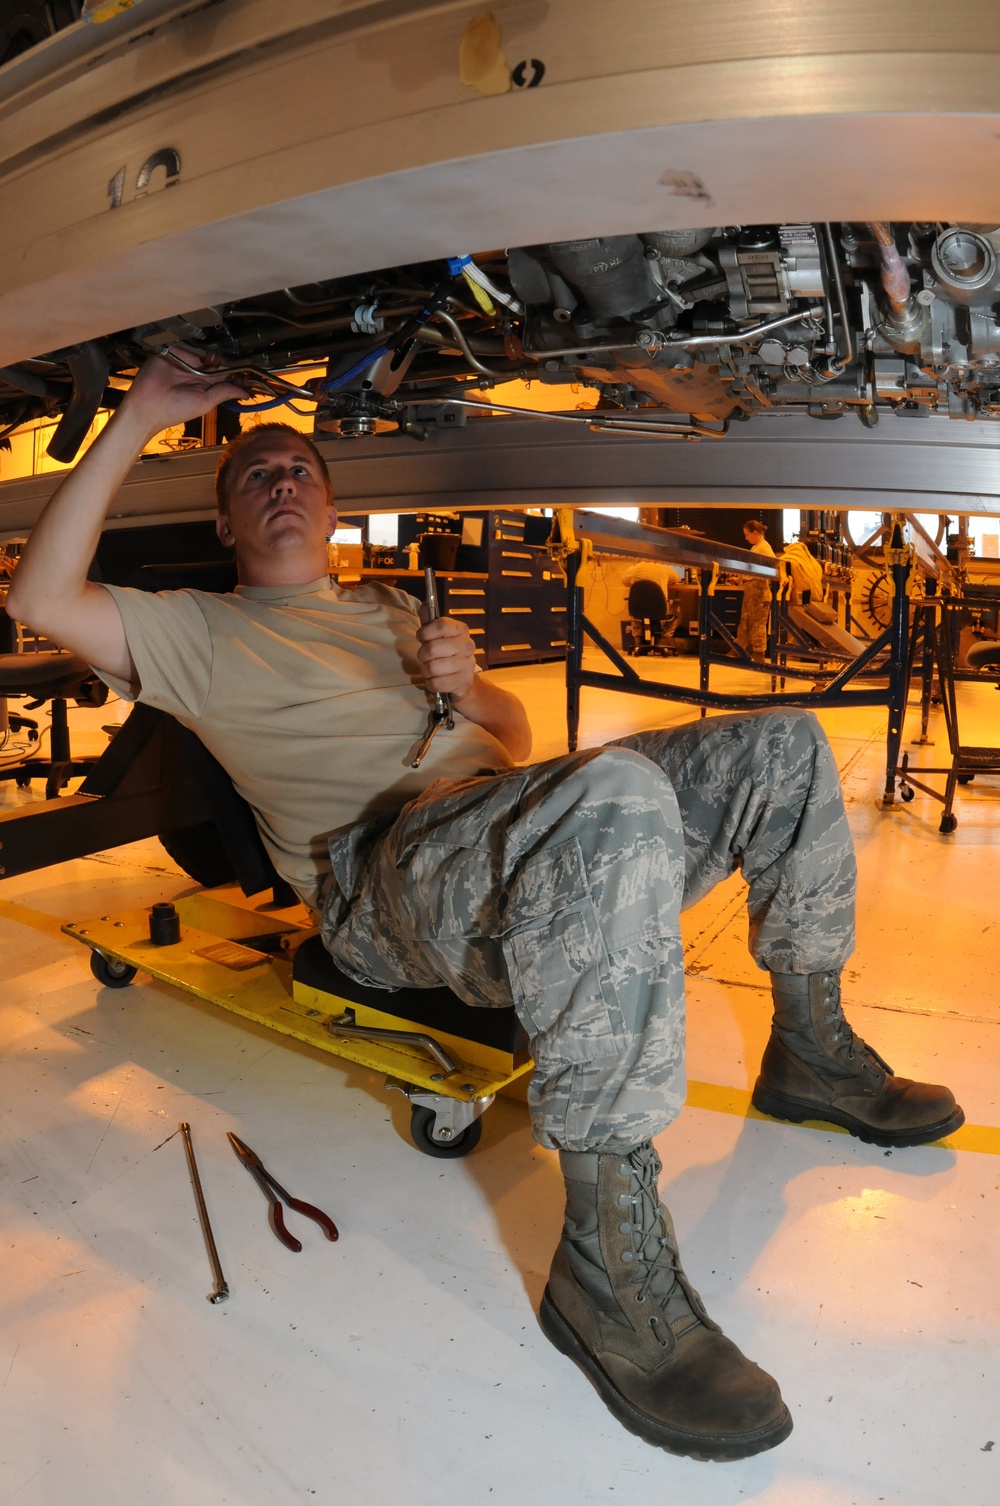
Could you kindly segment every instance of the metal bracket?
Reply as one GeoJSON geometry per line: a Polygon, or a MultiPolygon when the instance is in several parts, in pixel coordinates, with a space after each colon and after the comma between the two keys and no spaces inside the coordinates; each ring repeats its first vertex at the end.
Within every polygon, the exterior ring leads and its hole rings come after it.
{"type": "Polygon", "coordinates": [[[556,509],[553,520],[553,526],[548,545],[548,552],[565,574],[565,561],[570,554],[579,553],[579,565],[585,565],[593,555],[593,544],[588,538],[577,538],[574,523],[574,510],[571,506],[556,509]]]}
{"type": "Polygon", "coordinates": [[[908,520],[905,514],[892,513],[884,548],[884,555],[887,572],[891,573],[893,566],[912,565],[915,559],[915,552],[912,545],[906,541],[904,529],[908,520]]]}
{"type": "Polygon", "coordinates": [[[421,1089],[411,1084],[390,1077],[386,1079],[386,1088],[402,1092],[412,1105],[429,1109],[435,1116],[433,1138],[447,1143],[457,1138],[488,1109],[495,1099],[495,1093],[469,1101],[465,1101],[421,1089]]]}

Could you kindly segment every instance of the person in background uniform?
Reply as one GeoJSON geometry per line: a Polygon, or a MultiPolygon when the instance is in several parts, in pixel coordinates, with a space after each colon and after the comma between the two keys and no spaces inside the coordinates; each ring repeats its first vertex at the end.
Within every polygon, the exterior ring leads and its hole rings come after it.
{"type": "Polygon", "coordinates": [[[641,559],[628,567],[621,575],[622,584],[628,587],[638,580],[649,580],[659,585],[668,599],[672,589],[682,582],[683,576],[681,572],[665,562],[645,559],[641,559]]]}
{"type": "MultiPolygon", "coordinates": [[[[671,592],[682,580],[681,573],[665,562],[641,559],[629,566],[621,576],[622,584],[628,589],[637,581],[650,581],[659,586],[664,595],[665,615],[660,624],[660,630],[665,636],[668,625],[672,623],[677,614],[676,604],[671,608],[671,592]]],[[[632,618],[630,623],[633,644],[637,650],[644,645],[644,623],[642,618],[632,618]]]]}
{"type": "Polygon", "coordinates": [[[228,446],[217,479],[219,538],[235,548],[240,585],[226,597],[186,590],[153,594],[91,583],[86,574],[116,490],[153,434],[242,394],[219,373],[196,376],[151,357],[105,429],[53,496],[27,544],[9,595],[13,615],[86,659],[121,695],[164,709],[198,733],[251,804],[277,870],[318,913],[327,950],[350,976],[386,988],[447,986],[473,1007],[514,1006],[529,1036],[535,1065],[528,1095],[535,1138],[558,1155],[566,1189],[566,1216],[539,1315],[545,1335],[582,1369],[618,1420],[653,1445],[701,1459],[739,1459],[781,1443],[792,1427],[777,1384],[718,1330],[682,1267],[670,1215],[658,1199],[660,1164],[653,1143],[685,1102],[683,958],[678,914],[739,868],[747,884],[750,951],[770,979],[775,1013],[752,1101],[763,1111],[790,1121],[824,1119],[883,1146],[921,1145],[952,1132],[965,1118],[948,1089],[900,1078],[851,1030],[840,1004],[840,971],[854,949],[855,863],[836,769],[827,740],[812,714],[786,710],[716,717],[530,765],[529,724],[519,701],[476,670],[473,641],[458,619],[423,621],[412,598],[377,585],[345,591],[328,579],[325,544],[335,522],[328,469],[309,438],[283,425],[262,424],[228,446]],[[438,733],[418,771],[410,767],[437,691],[451,695],[457,726],[438,733]]]}
{"type": "MultiPolygon", "coordinates": [[[[746,650],[756,659],[764,659],[767,648],[767,634],[771,600],[770,584],[768,580],[746,577],[744,586],[742,609],[736,640],[739,646],[746,650]]],[[[751,551],[773,558],[775,553],[765,538],[766,529],[764,525],[756,519],[750,519],[743,526],[744,536],[751,551]]]]}

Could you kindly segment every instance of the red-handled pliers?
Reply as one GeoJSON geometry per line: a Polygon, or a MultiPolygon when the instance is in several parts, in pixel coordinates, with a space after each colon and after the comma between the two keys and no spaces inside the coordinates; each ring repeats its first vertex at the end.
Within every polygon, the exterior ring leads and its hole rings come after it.
{"type": "Polygon", "coordinates": [[[274,1232],[281,1242],[294,1252],[301,1252],[302,1243],[290,1233],[285,1226],[281,1198],[292,1209],[314,1220],[322,1229],[329,1240],[336,1241],[339,1237],[337,1227],[327,1215],[313,1205],[293,1197],[267,1172],[256,1153],[235,1135],[230,1132],[228,1136],[236,1154],[253,1177],[269,1202],[269,1221],[274,1232]]]}

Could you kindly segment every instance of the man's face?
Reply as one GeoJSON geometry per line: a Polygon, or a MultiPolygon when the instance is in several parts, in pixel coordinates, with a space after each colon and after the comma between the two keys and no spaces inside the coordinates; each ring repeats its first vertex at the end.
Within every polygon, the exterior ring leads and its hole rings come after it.
{"type": "Polygon", "coordinates": [[[336,527],[336,513],[331,505],[323,471],[310,449],[292,434],[268,432],[246,447],[231,477],[226,508],[217,521],[219,537],[225,545],[235,544],[239,560],[272,558],[299,551],[325,554],[325,543],[336,527]]]}

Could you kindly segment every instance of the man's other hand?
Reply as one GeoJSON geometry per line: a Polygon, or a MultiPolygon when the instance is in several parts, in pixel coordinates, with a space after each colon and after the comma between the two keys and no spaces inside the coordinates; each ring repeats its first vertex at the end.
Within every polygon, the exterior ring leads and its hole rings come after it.
{"type": "MultiPolygon", "coordinates": [[[[430,622],[424,621],[417,634],[419,645],[417,656],[422,667],[426,689],[431,692],[449,694],[457,706],[470,690],[476,675],[475,647],[467,627],[456,619],[448,617],[440,617],[430,622]]],[[[427,610],[424,606],[421,611],[422,618],[427,610]]]]}
{"type": "MultiPolygon", "coordinates": [[[[152,434],[203,415],[223,402],[246,397],[246,390],[227,378],[225,371],[200,370],[196,372],[186,371],[165,357],[151,356],[140,369],[120,407],[145,420],[144,426],[152,434]]],[[[179,347],[176,353],[187,365],[200,368],[204,365],[201,356],[179,347]]]]}
{"type": "Polygon", "coordinates": [[[490,682],[488,675],[476,673],[475,646],[466,625],[455,618],[443,617],[427,622],[425,604],[421,609],[422,626],[418,630],[418,657],[424,673],[425,686],[428,692],[449,694],[457,711],[465,718],[480,726],[504,746],[513,760],[526,760],[531,750],[531,732],[523,706],[513,694],[490,682]]]}

